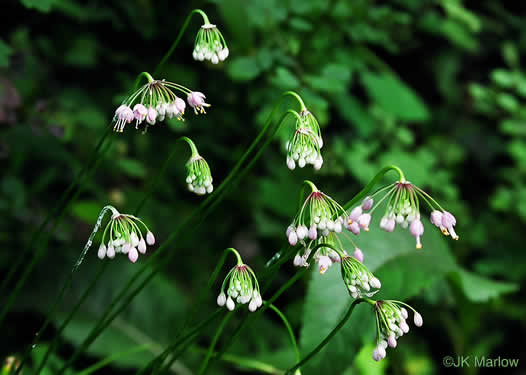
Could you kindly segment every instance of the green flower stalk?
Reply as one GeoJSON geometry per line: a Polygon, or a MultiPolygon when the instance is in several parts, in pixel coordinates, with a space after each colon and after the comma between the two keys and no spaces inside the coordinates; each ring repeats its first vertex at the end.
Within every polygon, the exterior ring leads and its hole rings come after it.
{"type": "Polygon", "coordinates": [[[408,314],[406,307],[413,311],[413,321],[416,327],[421,327],[423,324],[423,318],[414,308],[402,302],[393,300],[380,300],[375,303],[374,307],[376,318],[376,341],[377,345],[373,351],[372,357],[375,361],[379,361],[385,357],[387,347],[395,348],[397,345],[397,341],[400,337],[409,332],[410,328],[406,321],[408,314]]]}
{"type": "Polygon", "coordinates": [[[263,303],[258,282],[255,274],[249,266],[243,263],[239,254],[235,249],[229,248],[236,256],[238,264],[231,269],[225,278],[222,284],[221,291],[217,298],[217,304],[222,307],[226,305],[227,309],[231,311],[235,309],[235,302],[242,304],[246,304],[249,303],[249,311],[253,312],[257,310],[263,303]]]}
{"type": "Polygon", "coordinates": [[[164,80],[156,80],[148,73],[143,73],[149,81],[129,96],[124,101],[116,110],[113,120],[114,124],[114,131],[122,133],[126,125],[134,121],[136,129],[145,121],[144,133],[149,125],[153,125],[159,122],[164,121],[165,117],[183,120],[186,104],[184,100],[176,95],[177,91],[186,97],[189,105],[193,108],[195,113],[206,113],[204,107],[211,106],[205,102],[205,95],[199,92],[195,92],[179,84],[164,80]]]}
{"type": "Polygon", "coordinates": [[[294,170],[297,164],[301,169],[307,164],[312,164],[316,170],[320,169],[323,163],[323,159],[320,151],[323,146],[323,141],[321,135],[319,124],[315,118],[308,110],[304,109],[298,115],[295,111],[296,119],[295,130],[291,138],[286,145],[287,155],[286,162],[289,169],[294,170]]]}
{"type": "Polygon", "coordinates": [[[229,51],[226,42],[221,33],[215,25],[211,24],[206,21],[201,27],[197,34],[194,45],[193,56],[194,60],[202,61],[207,60],[218,65],[219,61],[223,61],[229,56],[229,51]]]}

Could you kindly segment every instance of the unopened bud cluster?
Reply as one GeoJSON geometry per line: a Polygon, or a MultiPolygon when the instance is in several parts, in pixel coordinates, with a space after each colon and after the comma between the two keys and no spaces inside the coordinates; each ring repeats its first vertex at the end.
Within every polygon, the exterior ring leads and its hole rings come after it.
{"type": "Polygon", "coordinates": [[[194,92],[179,84],[163,80],[151,80],[131,95],[116,109],[114,117],[114,131],[122,132],[126,125],[134,121],[136,129],[144,122],[146,123],[145,130],[151,125],[164,121],[165,117],[183,120],[186,105],[185,101],[176,95],[174,91],[178,91],[185,95],[189,105],[193,108],[195,113],[205,113],[204,107],[211,106],[205,100],[205,95],[200,92],[194,92]]]}
{"type": "Polygon", "coordinates": [[[229,51],[225,41],[221,33],[215,25],[209,23],[202,25],[196,36],[193,53],[193,59],[201,61],[207,60],[216,65],[219,61],[223,61],[229,56],[229,51]]]}
{"type": "Polygon", "coordinates": [[[317,171],[322,167],[323,161],[321,154],[321,149],[323,146],[323,142],[319,125],[314,116],[308,110],[303,110],[297,117],[294,133],[286,145],[287,155],[286,162],[289,169],[293,170],[296,166],[303,168],[307,164],[312,164],[317,171]]]}
{"type": "Polygon", "coordinates": [[[155,238],[153,234],[144,223],[138,218],[132,215],[124,214],[120,214],[116,209],[112,208],[112,216],[103,233],[101,243],[98,250],[98,257],[103,260],[106,256],[111,259],[115,257],[116,254],[121,253],[127,255],[130,261],[134,263],[136,262],[140,253],[145,254],[147,249],[147,245],[155,245],[155,238]],[[145,232],[145,236],[143,236],[142,228],[145,232]],[[108,235],[108,242],[105,241],[108,235]]]}
{"type": "Polygon", "coordinates": [[[386,357],[386,351],[387,347],[395,348],[397,345],[397,341],[400,337],[409,332],[410,329],[407,323],[408,316],[408,312],[405,307],[410,308],[413,312],[413,321],[416,327],[421,327],[423,324],[423,318],[418,312],[408,305],[399,301],[387,300],[381,300],[376,302],[375,307],[377,334],[377,345],[373,351],[372,356],[374,360],[379,361],[386,357]]]}
{"type": "Polygon", "coordinates": [[[295,246],[299,240],[303,243],[309,239],[313,241],[320,237],[326,237],[332,232],[338,233],[342,232],[343,226],[346,221],[347,215],[344,209],[333,199],[319,190],[311,183],[313,190],[306,199],[300,210],[286,231],[286,235],[291,246],[295,246]]]}
{"type": "Polygon", "coordinates": [[[375,294],[378,290],[371,292],[371,289],[377,289],[381,288],[381,281],[373,275],[361,261],[352,256],[345,256],[341,261],[341,273],[344,281],[352,298],[359,298],[365,295],[366,296],[370,297],[375,294]]]}
{"type": "Polygon", "coordinates": [[[187,174],[186,181],[189,190],[199,195],[203,195],[206,193],[211,193],[213,190],[212,178],[210,169],[207,162],[201,155],[196,155],[191,157],[185,165],[187,174]]]}
{"type": "Polygon", "coordinates": [[[235,307],[235,303],[244,304],[248,304],[249,311],[253,312],[263,304],[257,279],[254,272],[252,270],[248,265],[241,263],[232,268],[224,280],[222,286],[221,291],[217,298],[217,304],[220,306],[226,306],[228,310],[232,311],[235,307]]]}

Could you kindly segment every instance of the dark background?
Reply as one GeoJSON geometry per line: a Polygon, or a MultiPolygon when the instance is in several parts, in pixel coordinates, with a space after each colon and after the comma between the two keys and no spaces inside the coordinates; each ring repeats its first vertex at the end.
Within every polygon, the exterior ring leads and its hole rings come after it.
{"type": "MultiPolygon", "coordinates": [[[[140,215],[153,230],[160,245],[203,199],[186,191],[184,165],[190,152],[175,141],[182,134],[192,138],[209,164],[217,187],[257,134],[282,90],[296,90],[322,125],[324,166],[318,173],[309,167],[291,172],[286,168],[284,145],[293,124],[288,122],[252,170],[193,234],[170,245],[177,254],[169,264],[155,264],[163,270],[102,335],[76,365],[78,371],[111,354],[147,343],[149,347],[138,355],[122,356],[99,373],[133,373],[170,343],[225,248],[234,245],[257,273],[262,271],[267,260],[285,243],[284,231],[294,215],[298,190],[305,177],[342,203],[348,201],[384,164],[399,164],[409,180],[427,190],[457,217],[458,242],[443,237],[426,219],[423,252],[415,252],[413,237],[398,228],[391,236],[376,228],[358,238],[367,265],[383,282],[380,298],[404,299],[424,315],[424,327],[414,330],[378,365],[370,359],[375,340],[372,313],[362,305],[343,329],[302,373],[437,374],[446,371],[441,358],[450,355],[520,358],[519,369],[449,369],[458,373],[524,373],[525,297],[519,286],[525,281],[524,228],[526,217],[526,77],[521,63],[526,49],[526,17],[518,1],[409,0],[387,1],[266,0],[191,2],[140,0],[127,1],[3,0],[0,42],[0,247],[0,267],[4,276],[20,261],[14,278],[2,291],[3,302],[39,249],[47,247],[3,325],[0,349],[1,356],[18,355],[33,337],[83,246],[102,206],[112,204],[122,212],[133,212],[174,147],[178,150],[140,215]],[[175,38],[189,11],[199,6],[222,31],[231,53],[227,60],[217,65],[192,60],[193,40],[202,20],[195,15],[181,42],[159,76],[205,93],[211,106],[204,117],[188,112],[184,124],[174,120],[156,124],[143,136],[129,125],[125,132],[111,137],[111,147],[55,229],[48,227],[49,245],[39,241],[29,248],[30,239],[85,163],[92,158],[95,146],[110,125],[113,113],[142,70],[152,72],[175,38]]],[[[313,271],[275,302],[292,322],[303,353],[314,347],[334,327],[349,302],[336,266],[322,276],[313,271]]],[[[54,364],[68,357],[136,268],[123,257],[114,260],[86,304],[65,331],[54,364]]],[[[281,321],[269,311],[237,339],[228,353],[267,362],[282,370],[294,363],[293,352],[281,321]]],[[[55,320],[59,321],[91,281],[100,263],[92,249],[76,276],[55,320]]],[[[176,374],[195,373],[203,357],[195,347],[172,368],[176,374]]],[[[272,284],[272,292],[292,276],[295,269],[287,263],[272,284]]],[[[219,281],[198,314],[203,317],[214,309],[219,281]]],[[[214,364],[211,373],[233,373],[237,367],[224,362],[214,364]]],[[[196,346],[206,348],[218,322],[201,335],[196,346]]],[[[51,328],[34,353],[36,359],[54,333],[51,328]]],[[[220,348],[238,320],[236,316],[219,341],[220,348]]],[[[235,263],[230,259],[220,277],[235,263]]]]}

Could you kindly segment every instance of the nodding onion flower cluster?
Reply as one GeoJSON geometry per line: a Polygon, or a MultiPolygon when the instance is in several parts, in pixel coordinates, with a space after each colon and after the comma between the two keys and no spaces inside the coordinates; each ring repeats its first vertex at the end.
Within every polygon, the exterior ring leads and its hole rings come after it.
{"type": "Polygon", "coordinates": [[[250,267],[242,262],[240,257],[236,250],[235,254],[238,258],[238,264],[231,269],[225,278],[222,284],[221,291],[217,298],[217,304],[222,307],[226,305],[227,309],[231,311],[235,309],[235,302],[242,304],[249,304],[248,307],[249,311],[253,312],[257,310],[263,303],[256,275],[250,267]]]}
{"type": "Polygon", "coordinates": [[[350,296],[355,299],[364,296],[370,297],[375,294],[378,290],[370,292],[371,288],[378,289],[382,288],[380,280],[373,275],[361,261],[352,256],[344,255],[341,260],[341,275],[348,289],[350,296]]]}
{"type": "MultiPolygon", "coordinates": [[[[456,222],[455,217],[450,213],[446,211],[428,194],[417,186],[405,180],[396,182],[380,189],[370,197],[366,198],[360,207],[356,207],[352,212],[360,212],[366,207],[370,208],[372,213],[384,200],[388,200],[385,212],[380,222],[380,227],[388,232],[392,232],[398,223],[404,229],[408,228],[411,235],[416,238],[416,248],[421,250],[422,246],[421,237],[424,232],[424,226],[421,220],[420,207],[420,200],[425,201],[432,211],[430,216],[430,220],[432,224],[440,228],[444,235],[449,235],[456,240],[459,238],[454,229],[456,222]],[[373,207],[374,202],[373,197],[380,194],[384,194],[373,207]]],[[[360,220],[368,224],[371,218],[370,214],[363,214],[357,219],[360,225],[360,220]]]]}
{"type": "Polygon", "coordinates": [[[98,257],[103,260],[106,256],[111,259],[118,253],[126,254],[131,262],[135,263],[138,259],[139,253],[146,254],[147,245],[155,245],[155,238],[153,234],[142,220],[132,215],[119,213],[115,208],[111,207],[112,217],[106,226],[102,236],[101,243],[98,250],[98,257]],[[141,228],[147,233],[144,238],[141,228]],[[107,235],[109,238],[107,244],[105,242],[107,235]]]}
{"type": "Polygon", "coordinates": [[[206,113],[204,108],[210,106],[205,100],[205,95],[200,92],[195,92],[179,84],[164,80],[155,80],[148,75],[149,82],[144,85],[126,99],[116,110],[113,120],[115,123],[113,130],[117,132],[123,132],[125,126],[135,120],[135,128],[138,129],[139,125],[146,121],[144,132],[146,132],[148,126],[164,121],[165,117],[182,120],[186,106],[185,101],[177,96],[173,91],[178,91],[185,95],[189,105],[193,108],[195,113],[206,113]]]}
{"type": "Polygon", "coordinates": [[[312,164],[317,171],[322,167],[323,161],[320,150],[323,146],[323,142],[319,125],[316,119],[309,111],[305,109],[298,114],[296,112],[296,121],[294,133],[291,138],[286,144],[287,155],[286,162],[289,169],[294,170],[297,164],[301,169],[307,164],[312,164]]]}
{"type": "Polygon", "coordinates": [[[217,65],[219,61],[223,61],[229,56],[229,51],[225,41],[221,33],[217,28],[216,25],[205,23],[201,27],[196,36],[193,53],[193,59],[201,61],[207,60],[217,65]]]}
{"type": "Polygon", "coordinates": [[[417,311],[410,306],[400,301],[388,300],[380,300],[375,303],[374,308],[376,316],[376,341],[377,345],[373,351],[372,356],[375,361],[379,361],[386,357],[386,351],[387,347],[395,348],[397,345],[397,341],[400,337],[409,332],[409,326],[406,321],[408,318],[408,312],[405,307],[413,311],[413,321],[416,327],[421,327],[423,324],[423,318],[417,311]]]}
{"type": "Polygon", "coordinates": [[[188,190],[197,194],[198,195],[203,195],[206,193],[212,193],[213,189],[212,178],[210,169],[205,159],[198,154],[192,156],[185,165],[187,173],[186,182],[188,186],[188,190]]]}
{"type": "Polygon", "coordinates": [[[299,241],[305,244],[304,240],[309,239],[313,241],[320,237],[327,237],[331,232],[340,233],[346,220],[347,215],[344,209],[333,199],[316,188],[310,181],[305,181],[312,187],[312,192],[309,194],[301,208],[286,231],[286,235],[291,246],[295,246],[299,241]]]}
{"type": "Polygon", "coordinates": [[[303,249],[298,252],[293,260],[293,264],[298,267],[307,267],[310,265],[307,261],[312,251],[312,247],[318,247],[313,257],[314,261],[318,264],[318,269],[320,274],[324,274],[332,265],[334,263],[340,262],[340,254],[332,248],[341,248],[341,244],[335,233],[330,233],[327,237],[320,236],[316,241],[312,241],[303,249]]]}

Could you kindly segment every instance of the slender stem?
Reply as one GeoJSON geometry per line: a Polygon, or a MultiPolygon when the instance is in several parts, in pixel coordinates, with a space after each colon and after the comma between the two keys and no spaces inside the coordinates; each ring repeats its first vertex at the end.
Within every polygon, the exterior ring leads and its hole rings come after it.
{"type": "MultiPolygon", "coordinates": [[[[296,361],[299,362],[300,360],[300,354],[295,337],[294,333],[290,324],[288,320],[284,314],[274,305],[270,303],[269,308],[271,309],[280,317],[286,327],[287,330],[296,356],[296,361]]],[[[264,303],[267,304],[266,300],[264,303]]]]}
{"type": "Polygon", "coordinates": [[[147,72],[143,71],[145,72],[141,72],[137,77],[134,84],[133,92],[137,91],[139,84],[142,78],[145,77],[149,83],[153,81],[154,80],[152,76],[147,72]]]}
{"type": "Polygon", "coordinates": [[[380,170],[366,186],[348,202],[342,207],[346,210],[353,206],[360,200],[364,198],[374,187],[381,179],[386,173],[392,170],[396,171],[398,173],[400,182],[406,181],[402,170],[398,167],[394,165],[388,165],[380,170]]]}
{"type": "Polygon", "coordinates": [[[303,185],[307,185],[311,188],[312,192],[318,192],[318,190],[316,186],[312,182],[308,180],[304,180],[303,185]]]}
{"type": "Polygon", "coordinates": [[[186,142],[189,146],[191,150],[191,158],[199,157],[199,154],[197,149],[193,141],[189,138],[185,136],[183,136],[178,139],[178,140],[186,142]]]}
{"type": "Polygon", "coordinates": [[[113,354],[97,362],[91,366],[77,373],[76,375],[88,375],[104,367],[117,359],[121,358],[140,352],[145,351],[149,349],[151,345],[149,344],[145,344],[136,346],[124,351],[120,351],[113,354]]]}
{"type": "Polygon", "coordinates": [[[356,305],[366,301],[360,298],[353,301],[346,313],[342,319],[338,324],[318,346],[315,348],[300,361],[293,366],[285,372],[285,375],[292,374],[292,372],[304,365],[321,350],[344,325],[350,317],[356,305]]]}
{"type": "Polygon", "coordinates": [[[221,322],[213,338],[209,347],[206,355],[203,361],[199,371],[199,375],[205,374],[206,371],[208,367],[208,364],[213,353],[214,353],[214,349],[221,334],[226,325],[233,316],[234,315],[231,311],[231,313],[227,313],[221,322]]]}
{"type": "MultiPolygon", "coordinates": [[[[276,368],[273,366],[267,363],[252,359],[240,357],[240,356],[229,354],[225,354],[221,359],[222,361],[227,362],[249,369],[273,375],[283,375],[284,371],[276,368]]],[[[208,352],[206,349],[193,346],[194,347],[190,347],[190,351],[204,354],[208,352]]],[[[218,354],[216,352],[212,352],[212,358],[218,354]]]]}
{"type": "Polygon", "coordinates": [[[160,71],[166,62],[171,56],[175,49],[179,43],[185,31],[188,26],[191,19],[194,14],[200,14],[203,18],[205,24],[209,24],[208,18],[202,10],[198,9],[193,9],[187,17],[175,40],[168,51],[161,60],[161,61],[158,65],[154,71],[153,75],[156,76],[160,71]]]}

